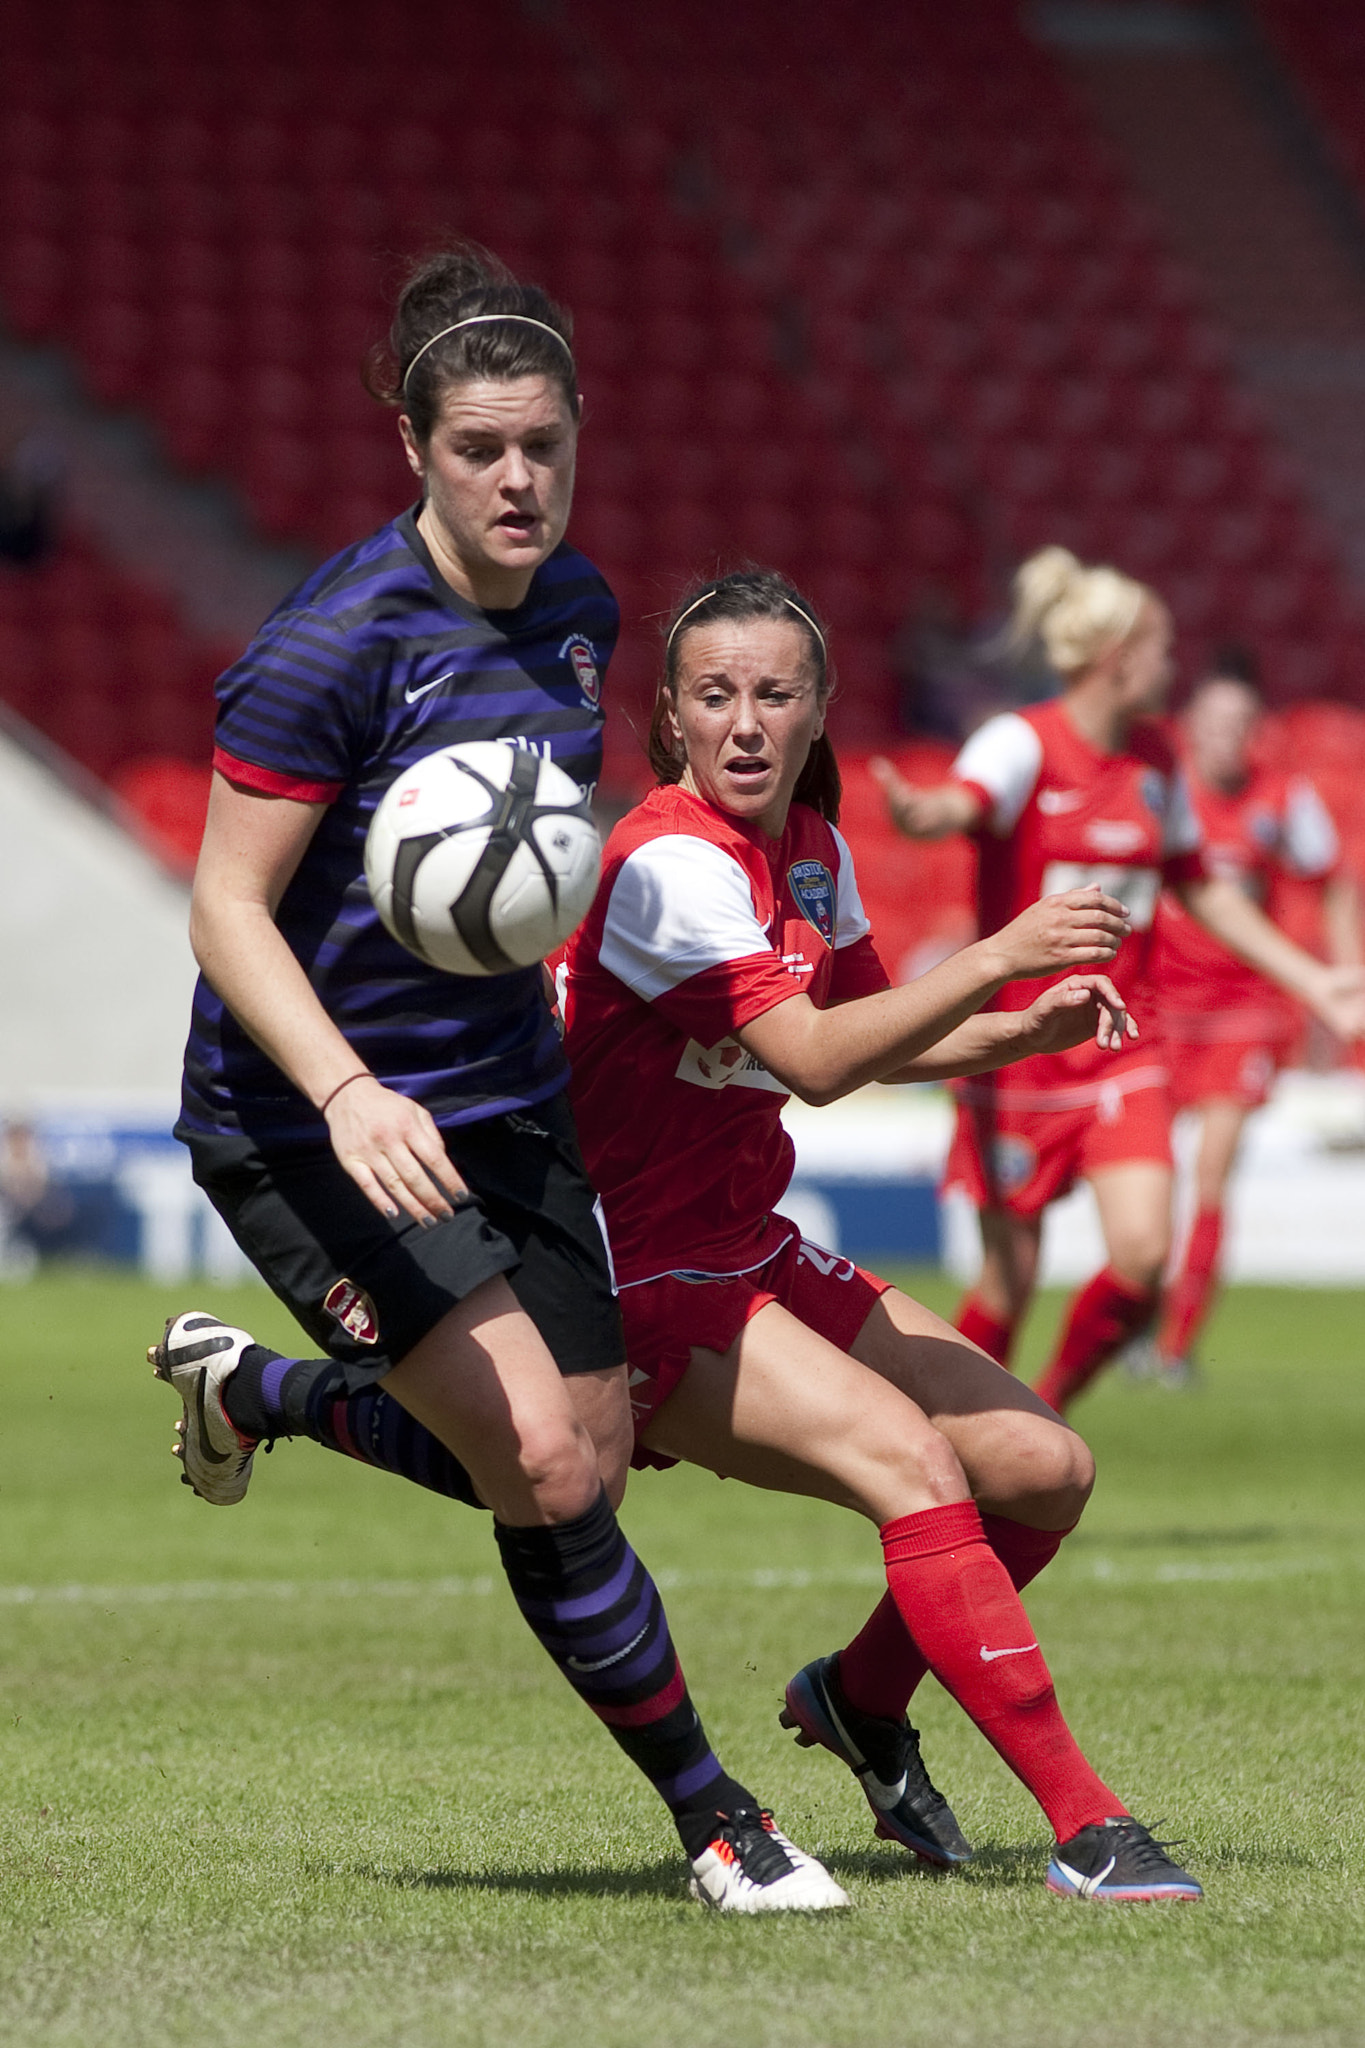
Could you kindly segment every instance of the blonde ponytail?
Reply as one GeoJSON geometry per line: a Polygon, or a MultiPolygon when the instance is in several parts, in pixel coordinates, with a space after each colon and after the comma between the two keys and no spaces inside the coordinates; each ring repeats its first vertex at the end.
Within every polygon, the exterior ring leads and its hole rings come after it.
{"type": "Polygon", "coordinates": [[[1074,677],[1128,638],[1150,593],[1140,582],[1109,566],[1086,567],[1070,550],[1056,545],[1043,548],[1023,563],[1014,577],[1010,641],[1019,650],[1039,643],[1053,669],[1064,678],[1074,677]]]}

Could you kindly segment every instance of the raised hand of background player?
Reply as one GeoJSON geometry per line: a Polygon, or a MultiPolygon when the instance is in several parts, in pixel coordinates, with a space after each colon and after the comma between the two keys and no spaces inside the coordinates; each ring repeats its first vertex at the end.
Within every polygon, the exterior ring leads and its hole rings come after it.
{"type": "Polygon", "coordinates": [[[1092,886],[1043,897],[984,943],[1000,955],[1002,977],[1013,981],[1106,964],[1113,959],[1131,928],[1125,906],[1092,886]]]}
{"type": "Polygon", "coordinates": [[[1348,1042],[1365,1039],[1365,967],[1347,965],[1324,968],[1313,1007],[1319,1017],[1336,1036],[1348,1042]]]}
{"type": "Polygon", "coordinates": [[[452,1165],[435,1122],[424,1107],[387,1088],[374,1077],[365,1074],[337,1091],[324,1113],[337,1159],[373,1205],[392,1221],[404,1210],[419,1224],[431,1225],[452,1214],[451,1204],[467,1196],[467,1188],[452,1165]]]}
{"type": "Polygon", "coordinates": [[[886,757],[872,756],[867,769],[883,791],[893,824],[908,838],[935,839],[954,832],[971,831],[980,821],[982,807],[980,797],[965,785],[951,782],[923,789],[909,783],[886,757]]]}
{"type": "Polygon", "coordinates": [[[1018,1018],[1021,1040],[1018,1058],[1063,1052],[1093,1038],[1101,1049],[1117,1051],[1139,1035],[1138,1027],[1107,975],[1072,975],[1044,990],[1018,1018]]]}

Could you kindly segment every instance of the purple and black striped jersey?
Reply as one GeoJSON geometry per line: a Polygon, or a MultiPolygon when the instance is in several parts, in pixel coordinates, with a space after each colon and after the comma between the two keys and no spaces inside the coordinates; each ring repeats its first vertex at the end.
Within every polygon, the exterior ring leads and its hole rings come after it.
{"type": "MultiPolygon", "coordinates": [[[[380,1080],[427,1106],[439,1125],[453,1125],[529,1106],[562,1089],[568,1074],[536,968],[487,979],[450,976],[426,965],[388,936],[373,908],[363,875],[363,848],[370,819],[388,785],[410,764],[451,742],[502,738],[554,760],[590,795],[601,772],[600,680],[616,641],[620,611],[605,581],[586,559],[563,543],[537,571],[524,604],[512,611],[482,611],[458,596],[441,577],[410,511],[333,558],[288,596],[218,684],[215,766],[237,784],[328,806],[278,909],[277,923],[328,1014],[380,1080]]],[[[181,1121],[195,1132],[243,1132],[271,1144],[325,1143],[324,1120],[241,1028],[202,977],[196,990],[185,1068],[181,1121]]]]}

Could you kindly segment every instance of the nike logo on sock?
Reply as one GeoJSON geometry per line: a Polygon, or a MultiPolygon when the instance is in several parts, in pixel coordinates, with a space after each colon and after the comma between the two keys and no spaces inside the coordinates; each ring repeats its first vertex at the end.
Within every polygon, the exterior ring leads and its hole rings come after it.
{"type": "Polygon", "coordinates": [[[595,1673],[623,1660],[643,1641],[650,1631],[651,1624],[647,1623],[623,1649],[596,1661],[583,1661],[571,1655],[564,1659],[569,1668],[583,1674],[595,1673]]]}
{"type": "Polygon", "coordinates": [[[404,693],[405,701],[410,704],[454,675],[455,671],[448,671],[442,675],[414,688],[410,685],[406,687],[404,693]]]}
{"type": "Polygon", "coordinates": [[[1036,1641],[1027,1645],[1014,1648],[1004,1648],[992,1650],[983,1646],[980,1650],[980,1657],[983,1662],[990,1662],[999,1658],[1028,1653],[1038,1648],[1036,1641]]]}

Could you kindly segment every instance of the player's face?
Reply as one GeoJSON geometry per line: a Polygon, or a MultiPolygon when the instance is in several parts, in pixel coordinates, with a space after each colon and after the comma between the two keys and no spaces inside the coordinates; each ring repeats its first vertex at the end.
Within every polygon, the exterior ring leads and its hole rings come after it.
{"type": "Polygon", "coordinates": [[[783,831],[794,790],[814,741],[824,730],[824,700],[818,689],[805,629],[779,619],[742,622],[710,622],[684,632],[678,654],[677,693],[671,712],[673,742],[687,757],[682,785],[732,815],[756,822],[774,837],[783,831]]]}
{"type": "Polygon", "coordinates": [[[1115,682],[1122,710],[1133,717],[1159,712],[1165,704],[1172,678],[1171,656],[1173,633],[1171,616],[1164,605],[1149,598],[1144,603],[1134,628],[1124,643],[1114,667],[1115,682]]]}
{"type": "Polygon", "coordinates": [[[1236,788],[1248,775],[1250,744],[1261,712],[1255,693],[1234,679],[1216,678],[1203,683],[1193,699],[1185,718],[1185,728],[1197,777],[1215,787],[1236,788]]]}
{"type": "Polygon", "coordinates": [[[399,421],[410,465],[423,484],[427,502],[419,523],[443,573],[460,593],[485,608],[508,608],[522,602],[534,571],[563,539],[572,501],[577,431],[562,389],[549,378],[534,376],[508,380],[472,380],[448,386],[426,447],[419,445],[406,414],[399,421]]]}

